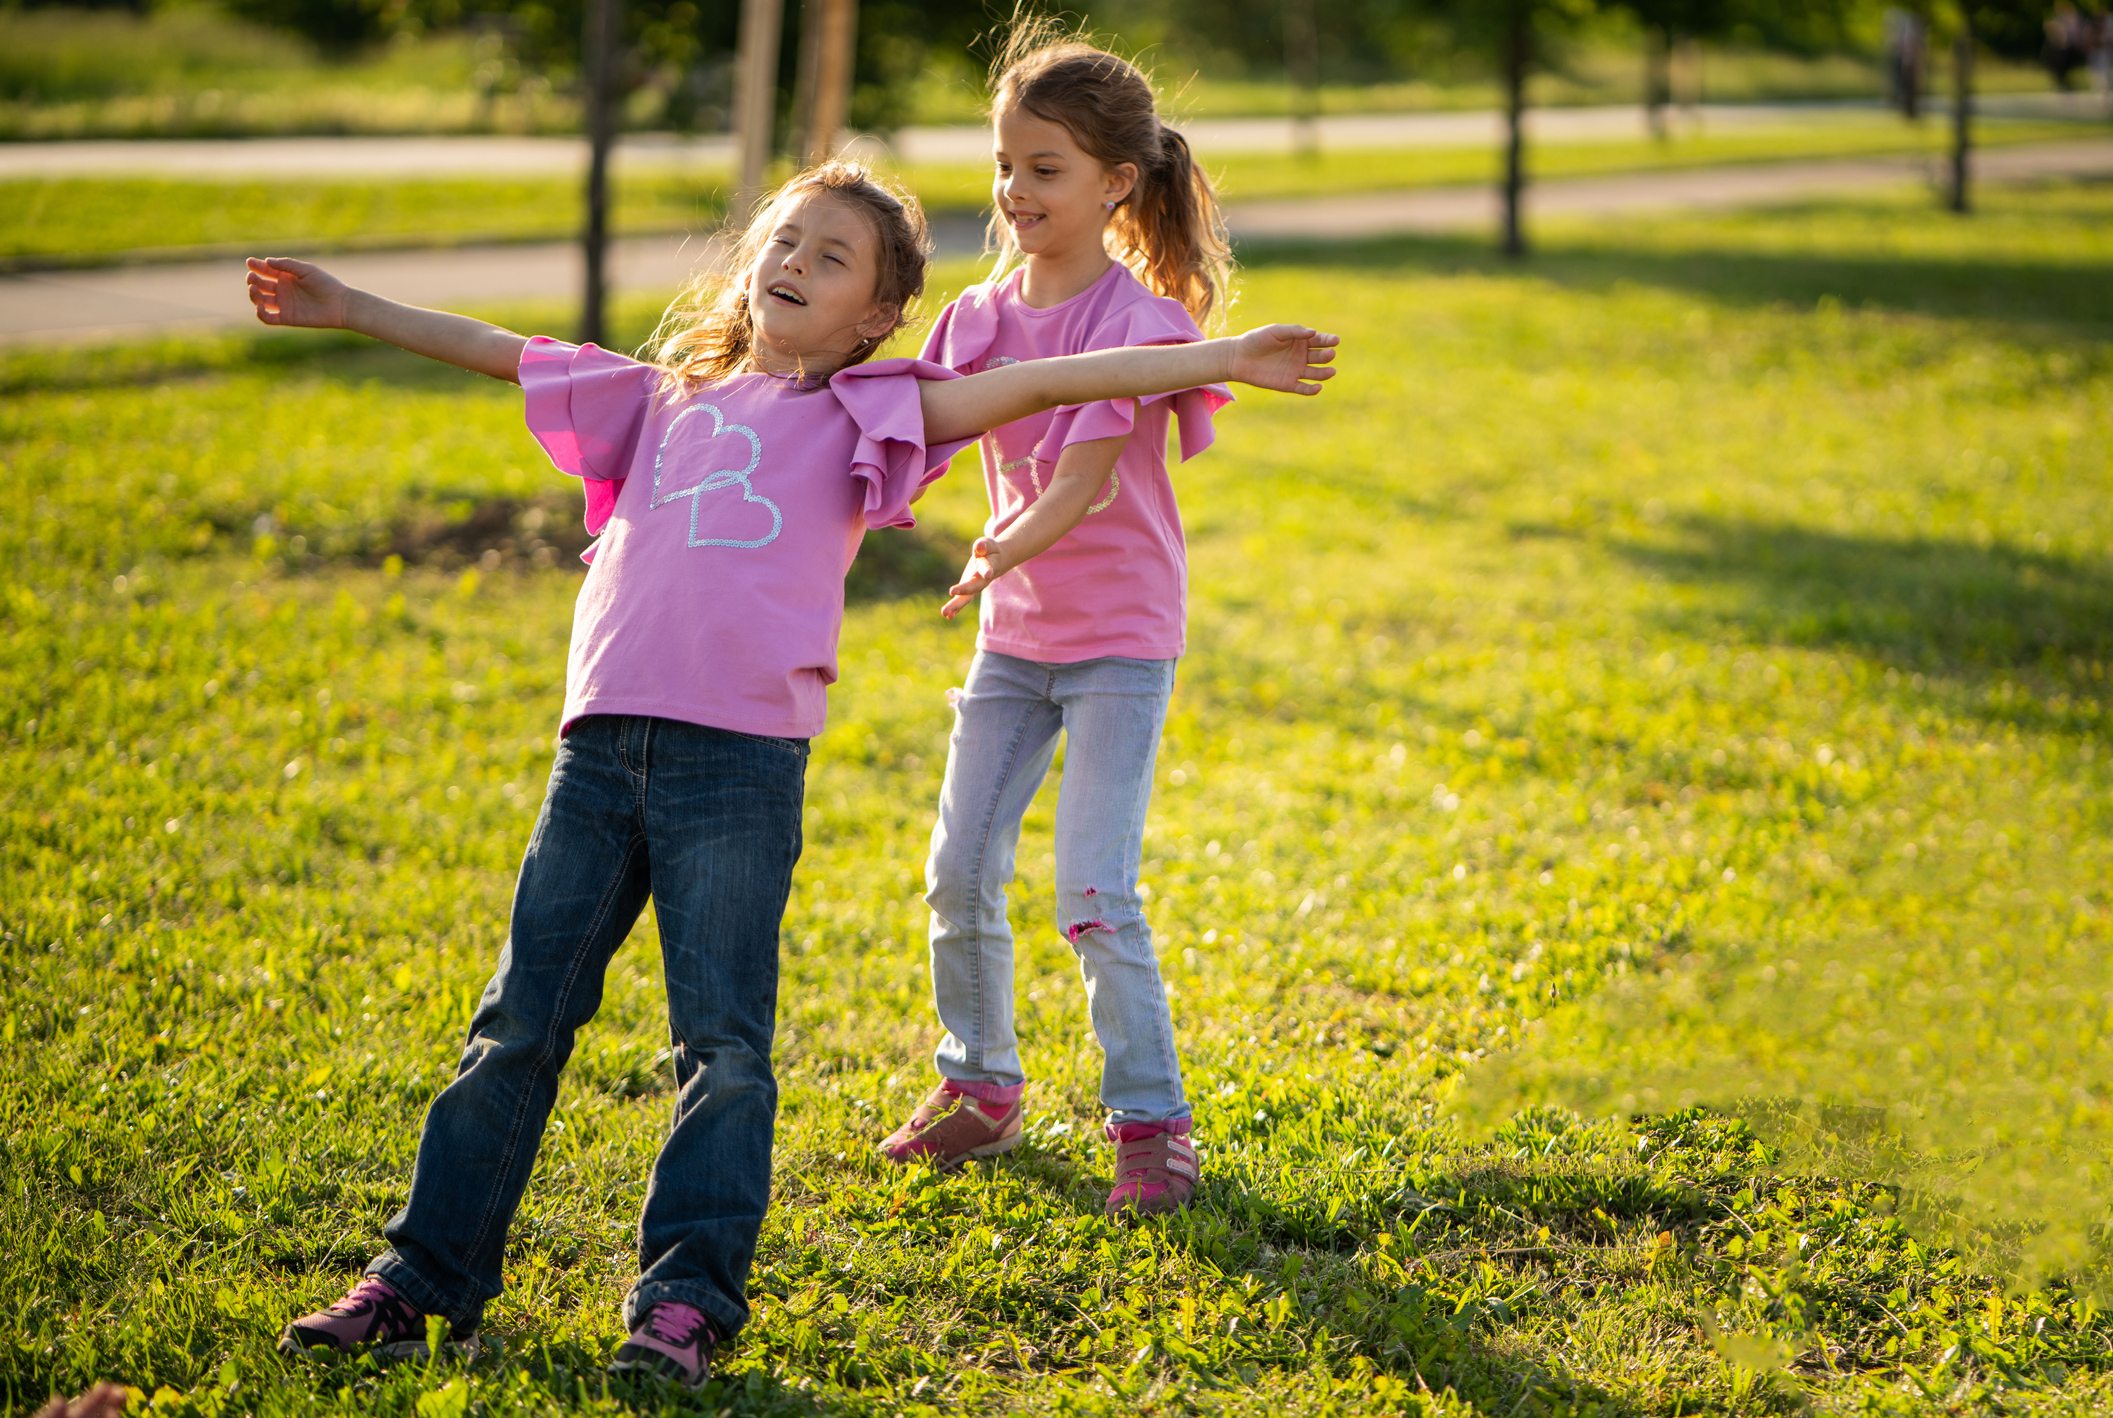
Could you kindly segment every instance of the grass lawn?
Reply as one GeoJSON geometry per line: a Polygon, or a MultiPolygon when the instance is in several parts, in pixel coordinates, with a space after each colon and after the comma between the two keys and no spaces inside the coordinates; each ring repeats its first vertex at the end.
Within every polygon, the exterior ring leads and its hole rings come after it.
{"type": "MultiPolygon", "coordinates": [[[[228,182],[131,178],[20,179],[0,182],[0,260],[21,267],[103,263],[121,256],[177,255],[274,243],[304,252],[576,238],[584,223],[583,181],[567,178],[529,177],[508,179],[461,179],[228,182]]],[[[724,214],[724,177],[709,175],[646,174],[615,183],[612,225],[620,234],[714,229],[724,214]]]]}
{"type": "MultiPolygon", "coordinates": [[[[1529,145],[1528,166],[1533,178],[1554,178],[1679,169],[1719,165],[1853,157],[1905,153],[1948,154],[1946,134],[1934,123],[1911,126],[1888,114],[1849,112],[1831,116],[1827,124],[1716,134],[1705,132],[1668,141],[1546,142],[1529,145]]],[[[1238,201],[1369,192],[1495,180],[1502,153],[1489,146],[1387,150],[1335,148],[1306,159],[1287,154],[1200,154],[1226,201],[1238,201]]],[[[926,165],[907,173],[923,201],[936,207],[977,205],[988,200],[989,174],[983,167],[926,165]]],[[[1977,125],[1977,140],[1989,146],[2102,136],[2103,126],[2046,121],[1986,120],[1977,125]]]]}
{"type": "MultiPolygon", "coordinates": [[[[0,616],[0,1236],[0,1406],[109,1376],[153,1394],[155,1413],[1402,1413],[1568,1414],[2083,1412],[2113,1404],[2113,1324],[2067,1285],[2014,1293],[1904,1228],[1890,1189],[1791,1169],[1741,1122],[1690,1110],[1619,1128],[1544,1109],[1483,1135],[1447,1115],[1463,1073],[1626,981],[1732,954],[1754,939],[1921,933],[1949,909],[1873,870],[1914,843],[1948,855],[1958,902],[2031,884],[2033,860],[2077,865],[2072,937],[2103,989],[2113,611],[2113,189],[1989,191],[1971,222],[1888,201],[1622,227],[1544,223],[1533,263],[1504,267],[1464,240],[1250,251],[1238,319],[1309,318],[1344,332],[1348,373],[1317,403],[1255,394],[1222,416],[1219,446],[1179,475],[1192,551],[1191,642],[1163,743],[1144,868],[1207,1166],[1197,1206],[1132,1230],[1106,1224],[1094,1050],[1069,950],[1049,922],[1051,795],[1029,817],[1015,898],[1030,1143],[954,1178],[884,1169],[871,1148],[925,1090],[932,1039],[918,890],[948,718],[973,635],[937,619],[933,572],[981,516],[972,472],[938,485],[919,533],[874,536],[808,787],[807,847],[784,932],[777,1199],[751,1281],[756,1315],[699,1397],[605,1386],[645,1172],[669,1108],[664,1007],[650,917],[614,964],[602,1014],[581,1037],[487,1323],[503,1349],[470,1365],[283,1364],[270,1347],[285,1318],[341,1291],[403,1195],[422,1109],[450,1073],[547,772],[573,594],[572,498],[521,429],[516,392],[338,337],[253,336],[0,359],[0,445],[22,491],[0,616]]],[[[2019,1057],[2067,1057],[2068,1041],[2021,1039],[2019,1057]]],[[[1993,938],[1985,988],[2012,988],[1993,938]]],[[[533,327],[562,311],[494,312],[533,327]]]]}
{"type": "MultiPolygon", "coordinates": [[[[0,179],[0,269],[99,264],[122,257],[238,249],[268,242],[303,252],[570,238],[583,223],[582,183],[574,178],[226,182],[122,178],[0,179]]],[[[1646,141],[1536,144],[1529,159],[1535,177],[1553,178],[1747,163],[1947,151],[1941,124],[1910,127],[1887,114],[1850,112],[1834,116],[1827,125],[1684,137],[1663,144],[1646,141]]],[[[1331,150],[1307,160],[1286,155],[1240,154],[1206,160],[1227,201],[1368,192],[1492,180],[1498,158],[1493,148],[1481,147],[1403,150],[1331,150]]],[[[725,210],[725,173],[699,169],[688,173],[641,171],[615,183],[615,229],[630,233],[691,231],[713,228],[725,210]]],[[[933,212],[978,211],[989,201],[990,173],[984,165],[920,165],[897,172],[933,212]]],[[[2097,135],[2097,125],[1987,119],[1976,132],[1986,147],[2097,135]]]]}

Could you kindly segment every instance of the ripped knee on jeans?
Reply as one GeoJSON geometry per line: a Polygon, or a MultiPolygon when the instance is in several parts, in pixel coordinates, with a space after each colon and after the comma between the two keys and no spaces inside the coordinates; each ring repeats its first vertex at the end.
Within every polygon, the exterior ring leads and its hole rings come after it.
{"type": "Polygon", "coordinates": [[[1089,920],[1072,923],[1066,930],[1067,939],[1075,947],[1081,938],[1088,933],[1096,931],[1106,932],[1112,928],[1101,918],[1094,918],[1089,920]]]}

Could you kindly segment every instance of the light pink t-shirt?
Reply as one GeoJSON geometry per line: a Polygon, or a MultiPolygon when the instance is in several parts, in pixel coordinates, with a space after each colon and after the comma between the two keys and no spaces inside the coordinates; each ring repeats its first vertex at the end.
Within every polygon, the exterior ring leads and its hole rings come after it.
{"type": "Polygon", "coordinates": [[[598,348],[538,338],[528,341],[519,366],[529,428],[560,471],[585,478],[588,530],[599,534],[578,600],[568,663],[564,727],[589,714],[643,714],[768,736],[810,738],[825,726],[826,686],[834,681],[845,577],[867,527],[913,526],[909,500],[965,443],[926,449],[918,380],[957,377],[949,370],[907,359],[852,366],[818,387],[759,373],[742,374],[688,396],[662,396],[660,369],[598,348]]]}
{"type": "MultiPolygon", "coordinates": [[[[1179,416],[1183,460],[1210,446],[1212,415],[1233,397],[1223,385],[1212,385],[1168,395],[1067,407],[1002,426],[982,439],[984,474],[992,513],[986,532],[993,536],[1021,514],[1047,487],[1059,455],[1068,444],[1132,433],[1108,484],[1079,526],[1037,557],[1003,576],[981,594],[979,646],[984,649],[1046,663],[1073,663],[1106,655],[1170,660],[1185,650],[1186,546],[1166,461],[1169,414],[1179,416]]],[[[1026,360],[1132,345],[1188,343],[1203,337],[1181,303],[1153,294],[1119,262],[1088,290],[1054,306],[1037,310],[1020,299],[1020,272],[996,284],[973,286],[943,310],[925,344],[922,358],[965,374],[1026,360]]]]}

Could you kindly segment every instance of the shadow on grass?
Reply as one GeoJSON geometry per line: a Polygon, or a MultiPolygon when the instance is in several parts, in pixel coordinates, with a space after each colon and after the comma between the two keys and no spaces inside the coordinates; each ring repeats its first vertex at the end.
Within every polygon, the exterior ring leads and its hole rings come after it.
{"type": "Polygon", "coordinates": [[[1715,582],[1743,591],[1734,604],[1665,613],[1670,626],[1708,639],[1730,629],[1763,642],[1848,649],[1901,674],[1949,680],[1969,693],[1976,713],[2023,727],[2107,732],[2108,672],[2113,666],[2113,567],[2099,561],[1954,540],[1840,534],[1788,525],[1756,525],[1708,517],[1690,517],[1677,524],[1672,541],[1615,543],[1615,549],[1634,562],[1689,586],[1715,582]]]}
{"type": "MultiPolygon", "coordinates": [[[[870,1405],[847,1402],[823,1388],[791,1384],[774,1374],[752,1369],[728,1371],[723,1362],[740,1357],[741,1343],[737,1338],[720,1351],[721,1367],[700,1388],[688,1389],[674,1382],[646,1377],[611,1376],[604,1367],[605,1356],[586,1344],[521,1335],[468,1366],[468,1372],[487,1374],[487,1382],[510,1371],[563,1406],[586,1408],[605,1400],[632,1414],[768,1415],[772,1418],[816,1418],[870,1411],[870,1405]]],[[[435,1386],[456,1369],[444,1364],[425,1381],[435,1386]]],[[[356,1394],[356,1386],[341,1391],[356,1394]]]]}
{"type": "MultiPolygon", "coordinates": [[[[1505,260],[1482,235],[1406,236],[1335,243],[1315,241],[1242,243],[1239,260],[1251,270],[1283,266],[1359,268],[1428,275],[1526,276],[1597,294],[1626,283],[1685,291],[1731,306],[1811,305],[1828,296],[1848,306],[2031,326],[2063,327],[2064,334],[2101,333],[2113,324],[2113,287],[2103,262],[2037,263],[2004,258],[1953,259],[1880,251],[1864,256],[1713,250],[1673,252],[1623,249],[1619,228],[1609,224],[1588,234],[1558,233],[1523,263],[1505,260]]],[[[1772,210],[1779,217],[1862,210],[1844,205],[1811,204],[1772,210]]],[[[1932,211],[1931,221],[1958,220],[1932,211]]]]}

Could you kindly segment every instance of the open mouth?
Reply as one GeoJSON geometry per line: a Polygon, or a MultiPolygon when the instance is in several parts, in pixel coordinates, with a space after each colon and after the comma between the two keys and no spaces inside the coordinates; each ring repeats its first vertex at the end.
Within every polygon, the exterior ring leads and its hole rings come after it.
{"type": "Polygon", "coordinates": [[[803,307],[809,304],[794,288],[782,283],[776,283],[767,288],[767,295],[793,305],[803,307]]]}

